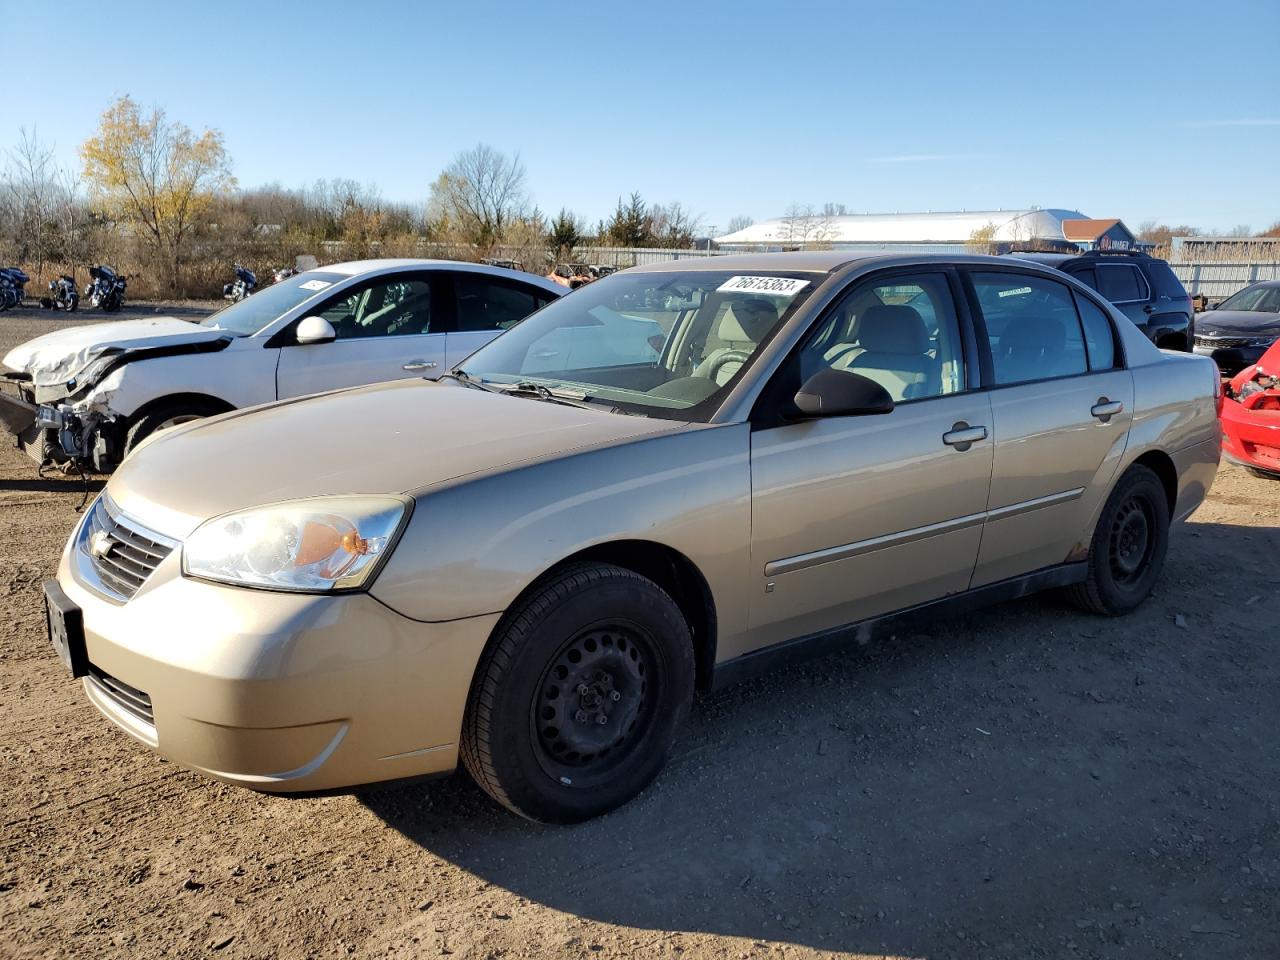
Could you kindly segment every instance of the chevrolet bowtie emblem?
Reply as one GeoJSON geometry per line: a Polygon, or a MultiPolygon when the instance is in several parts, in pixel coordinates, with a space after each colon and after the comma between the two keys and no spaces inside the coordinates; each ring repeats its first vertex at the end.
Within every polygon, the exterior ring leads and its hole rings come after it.
{"type": "Polygon", "coordinates": [[[110,553],[114,546],[112,539],[106,531],[100,530],[92,534],[89,544],[89,552],[92,557],[99,559],[105,559],[110,553]]]}

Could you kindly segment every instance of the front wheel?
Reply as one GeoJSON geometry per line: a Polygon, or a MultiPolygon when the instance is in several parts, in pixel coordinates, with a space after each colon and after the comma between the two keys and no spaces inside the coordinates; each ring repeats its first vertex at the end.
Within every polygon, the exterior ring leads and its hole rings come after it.
{"type": "Polygon", "coordinates": [[[1167,552],[1170,520],[1169,504],[1162,484],[1154,472],[1145,466],[1133,465],[1121,476],[1104,507],[1091,540],[1085,582],[1070,587],[1067,594],[1076,605],[1090,612],[1111,616],[1128,613],[1142,603],[1150,593],[1163,568],[1167,552]]]}
{"type": "Polygon", "coordinates": [[[479,663],[464,720],[461,748],[463,763],[475,781],[498,802],[525,818],[550,823],[575,823],[608,812],[637,796],[659,773],[691,704],[694,682],[692,638],[688,624],[670,596],[652,581],[629,570],[608,564],[578,564],[557,573],[504,617],[479,663]]]}
{"type": "Polygon", "coordinates": [[[126,457],[144,440],[153,433],[223,412],[226,408],[219,408],[211,403],[202,403],[196,400],[175,400],[163,402],[135,419],[126,432],[124,453],[126,457]]]}

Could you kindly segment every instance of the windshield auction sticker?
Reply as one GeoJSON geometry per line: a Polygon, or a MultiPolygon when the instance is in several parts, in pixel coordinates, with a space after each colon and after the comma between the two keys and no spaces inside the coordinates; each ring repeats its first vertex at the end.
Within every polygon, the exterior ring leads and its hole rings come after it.
{"type": "Polygon", "coordinates": [[[332,284],[325,281],[312,279],[304,282],[299,285],[300,289],[313,290],[323,290],[332,284]]]}
{"type": "Polygon", "coordinates": [[[717,288],[717,292],[731,293],[736,292],[761,294],[775,296],[792,296],[808,285],[810,281],[787,278],[760,276],[734,276],[717,288]]]}

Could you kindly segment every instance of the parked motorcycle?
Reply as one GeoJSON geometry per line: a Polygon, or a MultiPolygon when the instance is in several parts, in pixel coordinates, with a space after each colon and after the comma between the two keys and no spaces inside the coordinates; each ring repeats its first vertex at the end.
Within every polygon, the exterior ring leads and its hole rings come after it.
{"type": "Polygon", "coordinates": [[[14,267],[0,268],[0,311],[6,310],[21,304],[25,297],[25,284],[31,279],[20,268],[14,267]]]}
{"type": "Polygon", "coordinates": [[[245,299],[255,291],[257,286],[257,281],[255,273],[237,263],[234,266],[236,277],[235,281],[223,286],[223,298],[235,303],[245,299]]]}
{"type": "Polygon", "coordinates": [[[118,274],[108,265],[97,265],[88,269],[92,280],[86,287],[84,294],[91,306],[100,308],[105,312],[116,312],[124,306],[124,295],[127,284],[126,278],[118,274]]]}
{"type": "Polygon", "coordinates": [[[67,312],[74,312],[78,307],[79,295],[73,278],[66,275],[61,275],[49,283],[50,296],[41,299],[41,307],[51,309],[67,312]]]}

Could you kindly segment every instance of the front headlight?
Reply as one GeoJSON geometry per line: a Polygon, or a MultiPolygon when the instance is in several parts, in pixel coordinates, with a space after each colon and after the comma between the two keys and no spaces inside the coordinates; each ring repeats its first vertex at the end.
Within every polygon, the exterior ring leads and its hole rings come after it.
{"type": "Polygon", "coordinates": [[[359,588],[367,582],[387,552],[408,511],[406,502],[390,497],[339,496],[293,501],[260,507],[219,517],[202,524],[184,543],[182,560],[184,575],[237,585],[303,592],[327,592],[359,588]]]}

